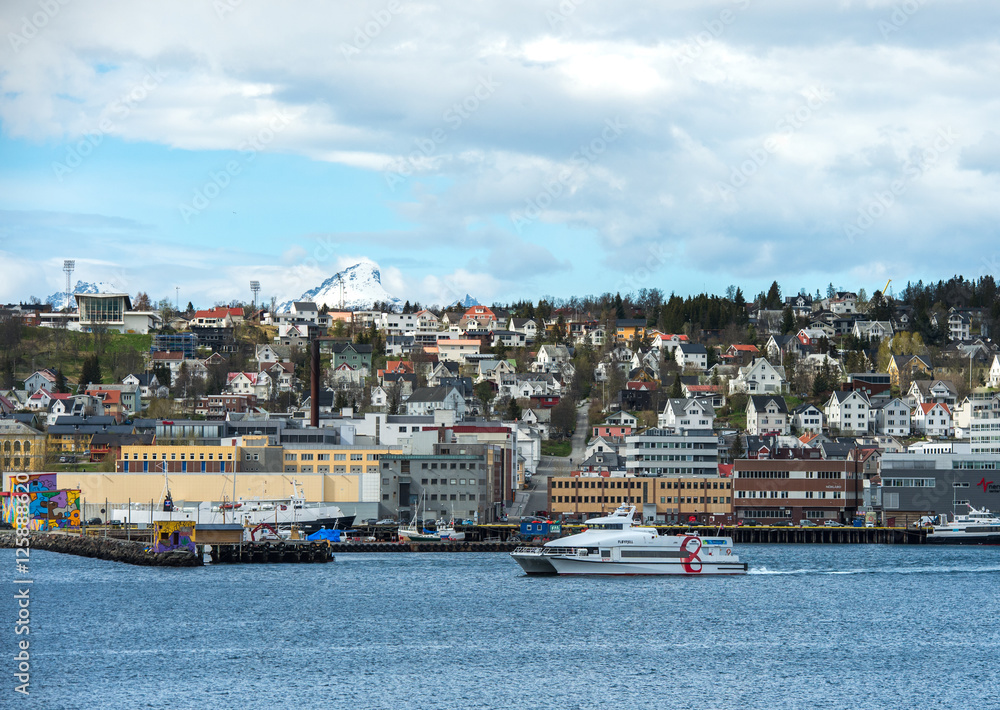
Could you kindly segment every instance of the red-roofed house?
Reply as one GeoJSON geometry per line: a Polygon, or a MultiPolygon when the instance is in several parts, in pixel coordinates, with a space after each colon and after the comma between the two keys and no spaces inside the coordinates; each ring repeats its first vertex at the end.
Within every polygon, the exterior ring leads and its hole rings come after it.
{"type": "Polygon", "coordinates": [[[916,405],[911,415],[911,426],[913,432],[920,433],[930,437],[950,437],[954,434],[952,413],[947,405],[942,403],[926,403],[916,405]]]}
{"type": "Polygon", "coordinates": [[[228,373],[226,391],[233,394],[251,394],[256,396],[258,400],[269,400],[272,380],[266,371],[260,372],[234,372],[228,373]]]}
{"type": "Polygon", "coordinates": [[[237,324],[244,322],[243,309],[238,307],[213,307],[215,308],[196,312],[189,322],[189,326],[200,327],[232,327],[237,324]]]}
{"type": "Polygon", "coordinates": [[[729,364],[733,364],[744,365],[760,355],[759,349],[755,345],[749,344],[732,344],[722,356],[723,361],[729,364]]]}

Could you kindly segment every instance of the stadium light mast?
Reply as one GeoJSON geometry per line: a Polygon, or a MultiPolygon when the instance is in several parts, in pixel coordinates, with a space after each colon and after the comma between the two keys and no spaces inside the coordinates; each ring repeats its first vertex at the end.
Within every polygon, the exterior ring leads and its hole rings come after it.
{"type": "Polygon", "coordinates": [[[75,260],[64,260],[63,270],[66,275],[66,303],[65,310],[69,311],[72,297],[71,288],[71,276],[75,268],[75,260]]]}
{"type": "Polygon", "coordinates": [[[256,280],[252,280],[250,283],[250,288],[253,294],[253,310],[252,317],[257,311],[257,298],[260,291],[260,282],[256,280]]]}

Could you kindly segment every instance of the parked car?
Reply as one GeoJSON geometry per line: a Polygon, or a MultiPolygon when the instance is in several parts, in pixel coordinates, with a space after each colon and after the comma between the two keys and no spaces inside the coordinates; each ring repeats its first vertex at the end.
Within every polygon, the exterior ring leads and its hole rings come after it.
{"type": "Polygon", "coordinates": [[[829,527],[845,527],[844,523],[834,520],[827,520],[824,522],[824,526],[829,527]]]}
{"type": "Polygon", "coordinates": [[[95,517],[88,519],[86,522],[87,525],[101,525],[103,520],[99,517],[95,517]]]}
{"type": "Polygon", "coordinates": [[[387,518],[379,520],[374,524],[379,525],[392,525],[397,524],[395,520],[391,518],[387,518]]]}
{"type": "Polygon", "coordinates": [[[364,525],[373,525],[377,524],[377,522],[375,518],[368,518],[370,519],[365,519],[363,522],[364,525]]]}
{"type": "Polygon", "coordinates": [[[804,519],[799,521],[799,527],[817,527],[817,524],[810,520],[804,519]]]}
{"type": "Polygon", "coordinates": [[[774,527],[794,527],[796,526],[794,522],[790,520],[780,520],[782,521],[777,521],[771,524],[774,527]]]}

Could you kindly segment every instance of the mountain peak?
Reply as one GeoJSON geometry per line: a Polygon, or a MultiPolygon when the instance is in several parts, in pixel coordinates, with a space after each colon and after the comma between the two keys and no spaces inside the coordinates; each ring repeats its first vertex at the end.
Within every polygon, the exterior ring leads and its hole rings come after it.
{"type": "Polygon", "coordinates": [[[387,302],[398,308],[401,304],[401,300],[389,294],[381,284],[380,269],[375,262],[363,261],[348,267],[327,279],[320,285],[304,292],[302,296],[278,305],[277,310],[281,312],[289,310],[292,302],[301,301],[315,302],[320,308],[324,305],[331,309],[339,309],[343,298],[343,308],[354,310],[370,309],[375,302],[387,302]]]}

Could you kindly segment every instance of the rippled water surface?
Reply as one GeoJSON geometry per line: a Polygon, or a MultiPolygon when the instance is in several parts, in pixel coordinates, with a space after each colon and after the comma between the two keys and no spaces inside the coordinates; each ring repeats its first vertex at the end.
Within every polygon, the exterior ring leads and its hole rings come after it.
{"type": "MultiPolygon", "coordinates": [[[[93,708],[312,708],[357,709],[590,708],[634,710],[649,708],[1000,708],[1000,549],[868,546],[742,545],[738,551],[752,572],[740,578],[528,578],[506,554],[341,554],[333,564],[216,566],[194,569],[150,569],[42,552],[32,555],[32,696],[25,704],[5,686],[0,707],[93,708]]],[[[5,593],[4,656],[9,659],[15,610],[5,593]]],[[[3,569],[13,570],[13,552],[2,550],[3,569]]]]}

